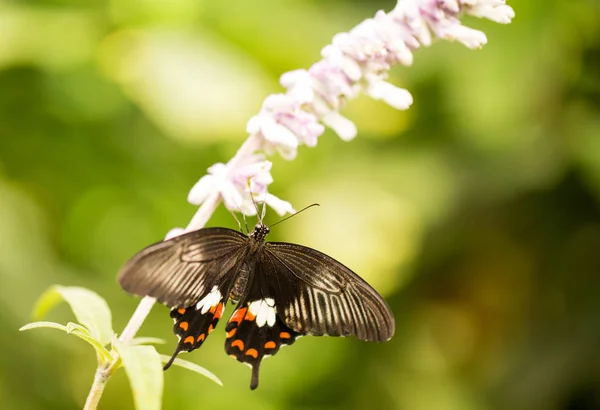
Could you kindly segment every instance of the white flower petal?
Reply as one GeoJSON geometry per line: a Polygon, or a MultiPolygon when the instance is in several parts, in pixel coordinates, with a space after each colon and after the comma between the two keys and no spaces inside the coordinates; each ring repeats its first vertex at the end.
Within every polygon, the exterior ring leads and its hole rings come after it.
{"type": "Polygon", "coordinates": [[[263,124],[262,129],[262,133],[265,140],[277,145],[282,145],[288,147],[296,148],[298,145],[298,140],[295,134],[291,132],[288,128],[277,123],[273,120],[274,121],[267,121],[263,124]]]}
{"type": "MultiPolygon", "coordinates": [[[[336,38],[334,35],[333,45],[329,45],[324,48],[321,53],[323,57],[329,59],[334,64],[340,67],[345,74],[353,81],[359,81],[362,76],[362,71],[359,64],[353,59],[345,55],[340,48],[336,47],[336,38]]],[[[349,35],[346,33],[342,33],[338,36],[349,35]]]]}
{"type": "Polygon", "coordinates": [[[291,214],[296,212],[290,203],[279,198],[271,194],[267,193],[264,199],[265,203],[281,216],[285,215],[287,213],[291,214]]]}
{"type": "Polygon", "coordinates": [[[503,24],[508,24],[515,16],[514,10],[510,6],[504,5],[489,5],[484,4],[477,6],[473,7],[469,12],[469,14],[482,18],[486,18],[495,22],[503,24]]]}
{"type": "MultiPolygon", "coordinates": [[[[260,186],[266,186],[272,183],[273,179],[270,173],[270,172],[262,170],[258,172],[250,179],[251,183],[260,186]]],[[[252,187],[251,185],[251,188],[252,192],[256,192],[252,187]]]]}
{"type": "Polygon", "coordinates": [[[249,197],[245,198],[242,204],[239,208],[238,211],[247,216],[252,216],[256,215],[256,208],[254,203],[249,197]]]}
{"type": "Polygon", "coordinates": [[[284,88],[288,88],[293,87],[299,84],[307,84],[311,82],[310,76],[307,70],[301,69],[291,71],[287,72],[281,75],[280,79],[280,83],[284,88]]]}
{"type": "Polygon", "coordinates": [[[453,12],[453,13],[457,13],[460,12],[460,5],[458,1],[456,0],[442,0],[441,2],[441,6],[453,12]]]}
{"type": "Polygon", "coordinates": [[[214,176],[210,175],[205,175],[193,186],[188,195],[188,202],[194,205],[201,205],[211,193],[212,193],[216,190],[214,176]]]}
{"type": "Polygon", "coordinates": [[[225,205],[228,210],[233,211],[238,211],[243,204],[243,197],[241,193],[231,184],[227,189],[221,189],[221,196],[225,205]]]}
{"type": "Polygon", "coordinates": [[[344,97],[350,99],[354,98],[361,89],[354,86],[358,85],[351,81],[340,67],[328,59],[324,59],[314,64],[309,70],[309,72],[313,79],[313,87],[320,98],[326,100],[333,108],[339,108],[340,102],[340,97],[344,97]]]}
{"type": "Polygon", "coordinates": [[[264,116],[259,114],[252,117],[250,119],[247,123],[246,127],[246,131],[250,134],[255,134],[259,132],[261,128],[265,121],[265,117],[264,116]]]}
{"type": "Polygon", "coordinates": [[[349,141],[353,139],[357,134],[357,129],[355,124],[351,121],[344,117],[336,111],[331,111],[322,117],[322,121],[328,126],[334,130],[342,140],[349,141]]]}
{"type": "Polygon", "coordinates": [[[372,98],[382,100],[394,108],[401,110],[405,110],[409,108],[413,101],[412,96],[407,90],[399,88],[385,81],[378,81],[371,83],[367,92],[372,98]]]}
{"type": "Polygon", "coordinates": [[[260,195],[267,191],[267,187],[273,182],[273,179],[270,174],[264,175],[258,174],[250,179],[250,185],[249,189],[251,194],[260,195]]]}
{"type": "Polygon", "coordinates": [[[406,45],[403,41],[402,43],[403,46],[398,46],[394,47],[396,60],[397,59],[402,65],[408,66],[412,66],[414,57],[411,51],[406,45]]]}
{"type": "Polygon", "coordinates": [[[431,33],[421,15],[421,11],[417,2],[413,1],[399,1],[394,9],[389,13],[393,19],[395,19],[406,27],[407,34],[411,37],[416,38],[419,42],[414,45],[418,46],[421,44],[427,46],[431,45],[432,40],[431,33]]]}
{"type": "Polygon", "coordinates": [[[294,159],[297,155],[297,150],[295,147],[291,147],[283,145],[277,145],[275,148],[279,154],[282,158],[289,161],[294,159]]]}
{"type": "Polygon", "coordinates": [[[288,89],[287,94],[291,97],[298,101],[300,105],[307,104],[311,103],[315,98],[315,91],[312,87],[312,85],[307,85],[305,86],[296,86],[288,89]]]}
{"type": "Polygon", "coordinates": [[[237,165],[237,170],[236,174],[246,177],[264,173],[269,173],[272,167],[272,162],[264,159],[264,155],[253,155],[248,157],[242,162],[237,165]]]}
{"type": "Polygon", "coordinates": [[[273,94],[267,97],[263,103],[263,109],[269,112],[286,112],[295,110],[300,105],[296,100],[292,98],[288,95],[279,93],[280,94],[273,94]]]}
{"type": "Polygon", "coordinates": [[[444,38],[451,40],[455,39],[459,41],[469,48],[473,49],[480,48],[487,43],[487,37],[483,32],[463,26],[458,24],[452,26],[449,30],[446,30],[444,38]]]}

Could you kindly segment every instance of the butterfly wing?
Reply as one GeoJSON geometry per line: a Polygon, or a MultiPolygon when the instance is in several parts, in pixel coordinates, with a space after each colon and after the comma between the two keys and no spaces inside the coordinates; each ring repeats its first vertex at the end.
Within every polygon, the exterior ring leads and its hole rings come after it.
{"type": "MultiPolygon", "coordinates": [[[[197,303],[186,308],[173,308],[170,315],[174,320],[173,332],[178,336],[179,341],[170,361],[164,366],[164,370],[168,369],[175,359],[179,352],[184,351],[190,352],[199,348],[216,327],[219,320],[224,312],[226,303],[229,297],[229,293],[235,276],[233,274],[224,276],[222,282],[215,286],[201,299],[197,303]]],[[[239,268],[237,265],[232,272],[239,268]]]]}
{"type": "Polygon", "coordinates": [[[377,292],[353,272],[332,258],[315,250],[298,245],[285,243],[267,243],[255,262],[250,289],[245,299],[241,301],[226,325],[227,337],[224,350],[231,356],[252,367],[251,389],[257,388],[259,368],[262,358],[276,354],[281,346],[292,344],[298,337],[306,334],[317,335],[344,336],[354,334],[360,339],[372,341],[385,341],[390,339],[394,332],[394,318],[387,304],[377,292]]]}
{"type": "Polygon", "coordinates": [[[282,318],[278,313],[275,302],[276,295],[271,292],[272,288],[265,285],[263,278],[271,276],[263,271],[269,267],[263,263],[255,263],[255,269],[250,289],[245,299],[240,302],[230,318],[226,326],[226,335],[225,350],[227,354],[241,362],[247,364],[252,368],[251,389],[255,389],[258,385],[259,367],[263,358],[276,354],[281,346],[293,344],[299,334],[286,326],[282,318]]]}
{"type": "Polygon", "coordinates": [[[141,251],[125,264],[118,276],[118,281],[125,290],[136,295],[153,297],[172,308],[171,315],[175,322],[173,331],[180,339],[171,359],[165,366],[165,370],[170,366],[180,351],[191,351],[199,348],[216,326],[223,312],[237,273],[243,264],[248,238],[239,232],[224,228],[204,228],[150,246],[141,251]]]}
{"type": "Polygon", "coordinates": [[[265,245],[265,260],[272,266],[266,271],[275,277],[264,282],[263,287],[271,286],[275,295],[276,308],[290,329],[301,334],[340,336],[354,335],[361,340],[374,341],[387,341],[393,336],[395,327],[394,317],[386,302],[373,288],[347,267],[334,259],[316,250],[296,244],[271,242],[265,245]]]}
{"type": "Polygon", "coordinates": [[[150,296],[172,308],[187,308],[209,294],[215,286],[221,287],[223,277],[241,263],[245,254],[248,237],[236,231],[225,228],[205,228],[178,236],[174,238],[151,245],[132,257],[119,272],[118,280],[123,289],[130,293],[141,296],[150,296]]]}

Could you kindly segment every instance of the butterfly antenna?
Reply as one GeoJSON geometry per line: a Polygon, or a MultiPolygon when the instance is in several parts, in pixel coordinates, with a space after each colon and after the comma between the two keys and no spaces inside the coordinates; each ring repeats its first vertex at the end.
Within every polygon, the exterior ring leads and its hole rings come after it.
{"type": "Polygon", "coordinates": [[[250,194],[250,195],[253,205],[254,205],[257,217],[259,219],[259,223],[262,225],[263,224],[264,210],[264,201],[263,204],[263,209],[261,213],[257,204],[257,203],[254,198],[254,196],[251,191],[250,194]]]}
{"type": "Polygon", "coordinates": [[[266,203],[264,202],[262,203],[261,220],[261,224],[264,219],[266,212],[266,203]]]}
{"type": "Polygon", "coordinates": [[[310,208],[316,206],[321,206],[317,203],[312,203],[314,204],[309,205],[297,212],[288,216],[283,219],[280,220],[272,225],[270,225],[270,229],[271,228],[276,225],[293,217],[310,208]]]}

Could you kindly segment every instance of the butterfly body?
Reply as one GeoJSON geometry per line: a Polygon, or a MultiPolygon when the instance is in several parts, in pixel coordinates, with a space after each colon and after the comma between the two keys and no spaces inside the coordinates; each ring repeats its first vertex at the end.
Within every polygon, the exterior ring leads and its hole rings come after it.
{"type": "Polygon", "coordinates": [[[126,291],[142,296],[151,296],[172,308],[171,315],[175,322],[173,331],[180,339],[170,362],[164,368],[169,367],[179,352],[197,350],[214,329],[222,316],[228,301],[237,305],[225,326],[226,335],[225,350],[227,354],[252,367],[251,389],[257,388],[259,366],[263,358],[276,354],[281,346],[290,345],[300,336],[308,334],[338,336],[356,335],[361,340],[388,341],[394,333],[394,318],[387,304],[379,294],[352,271],[332,258],[316,250],[299,245],[279,242],[264,242],[270,228],[259,223],[249,235],[225,228],[205,228],[147,247],[132,258],[119,273],[119,282],[126,291]]]}
{"type": "Polygon", "coordinates": [[[248,265],[244,264],[241,268],[235,281],[232,287],[229,297],[232,303],[237,304],[240,300],[244,294],[244,292],[247,287],[250,275],[250,271],[248,265]]]}

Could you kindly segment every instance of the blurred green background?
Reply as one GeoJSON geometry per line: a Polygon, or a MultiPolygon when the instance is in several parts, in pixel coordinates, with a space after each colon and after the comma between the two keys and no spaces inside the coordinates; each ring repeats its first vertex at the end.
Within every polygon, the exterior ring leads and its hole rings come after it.
{"type": "MultiPolygon", "coordinates": [[[[351,338],[305,338],[262,364],[260,389],[249,391],[250,370],[223,354],[224,333],[216,332],[200,350],[185,356],[214,372],[225,384],[224,388],[179,367],[166,372],[164,409],[254,408],[259,409],[554,410],[600,410],[600,4],[595,0],[512,1],[517,17],[507,26],[470,18],[464,23],[485,31],[490,43],[477,52],[446,41],[416,52],[414,66],[394,69],[391,82],[410,90],[416,103],[403,113],[362,96],[342,112],[360,128],[357,140],[346,144],[328,130],[315,149],[303,147],[293,163],[274,158],[272,192],[299,207],[318,201],[321,206],[276,227],[270,238],[317,247],[353,268],[385,296],[396,314],[397,331],[391,343],[363,343],[351,338]]],[[[246,136],[245,124],[268,94],[281,91],[277,78],[285,71],[310,66],[335,33],[347,30],[380,8],[391,10],[395,1],[307,0],[212,0],[0,0],[0,408],[5,409],[81,409],[94,374],[95,358],[90,346],[55,330],[16,331],[29,320],[34,300],[51,284],[88,287],[105,297],[113,311],[115,331],[122,330],[139,301],[121,291],[115,279],[119,266],[141,247],[163,238],[172,227],[186,225],[196,209],[185,201],[188,191],[212,163],[229,160],[246,136]]],[[[171,354],[176,342],[167,308],[157,305],[138,335],[166,338],[160,353],[171,354]]],[[[131,409],[134,401],[122,370],[108,384],[100,409],[131,409]]],[[[208,224],[237,228],[232,216],[221,208],[208,224]]],[[[73,315],[63,306],[49,317],[65,324],[73,315]]],[[[266,222],[278,220],[272,212],[266,222]]]]}

